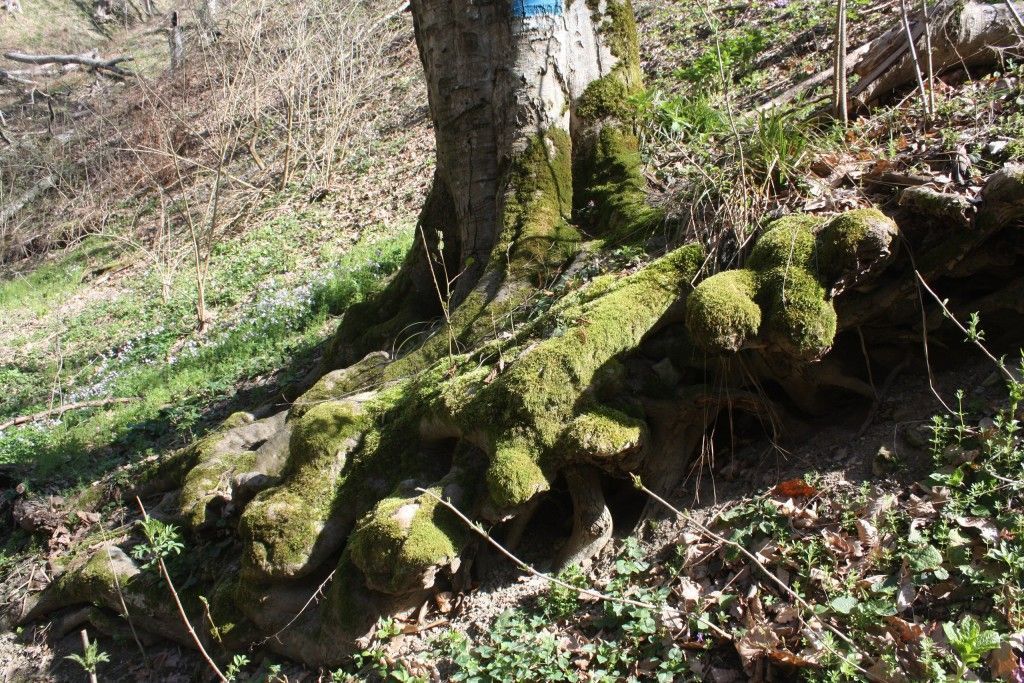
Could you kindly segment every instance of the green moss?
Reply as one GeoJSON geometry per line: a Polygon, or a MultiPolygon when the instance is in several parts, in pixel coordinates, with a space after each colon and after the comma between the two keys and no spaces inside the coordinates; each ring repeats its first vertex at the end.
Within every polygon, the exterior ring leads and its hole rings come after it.
{"type": "Polygon", "coordinates": [[[831,302],[826,300],[826,292],[820,282],[804,269],[779,267],[760,275],[762,305],[765,311],[765,331],[770,341],[793,357],[809,360],[819,358],[831,347],[837,328],[837,316],[831,302]]]}
{"type": "Polygon", "coordinates": [[[638,142],[635,136],[622,125],[609,124],[602,127],[590,150],[585,150],[578,161],[575,176],[577,201],[576,206],[577,217],[596,235],[603,237],[609,243],[621,243],[646,238],[660,225],[664,218],[663,212],[651,206],[648,202],[638,142]]]}
{"type": "Polygon", "coordinates": [[[527,441],[498,444],[486,474],[486,484],[494,505],[503,510],[512,510],[528,501],[537,494],[547,490],[549,486],[548,478],[538,463],[539,459],[534,444],[527,441]]]}
{"type": "Polygon", "coordinates": [[[288,461],[284,473],[285,483],[262,492],[248,505],[240,521],[240,534],[246,547],[245,564],[248,570],[264,576],[294,576],[305,571],[334,505],[336,491],[349,457],[359,444],[359,438],[367,427],[367,416],[350,402],[330,401],[314,405],[295,425],[291,437],[288,461]]]}
{"type": "Polygon", "coordinates": [[[576,113],[578,117],[588,122],[592,122],[607,118],[611,118],[621,122],[630,121],[634,114],[634,109],[629,102],[629,98],[632,92],[618,72],[613,69],[613,72],[592,82],[580,97],[576,105],[576,113]]]}
{"type": "MultiPolygon", "coordinates": [[[[383,500],[359,522],[351,537],[348,547],[353,564],[361,569],[369,587],[390,594],[400,594],[426,587],[432,582],[431,569],[454,560],[465,543],[465,534],[457,519],[440,506],[433,497],[421,494],[415,497],[390,497],[383,500]]],[[[442,496],[442,487],[430,488],[433,495],[442,496]]]]}
{"type": "Polygon", "coordinates": [[[741,269],[718,273],[700,283],[688,299],[686,322],[694,342],[704,350],[717,353],[736,352],[757,335],[761,325],[761,310],[754,299],[757,293],[756,275],[753,270],[741,269]]]}
{"type": "Polygon", "coordinates": [[[250,470],[255,463],[255,453],[251,451],[220,453],[208,445],[200,451],[198,461],[185,476],[180,495],[180,503],[182,514],[193,529],[199,529],[207,523],[207,509],[209,502],[213,500],[223,491],[230,492],[230,481],[233,476],[250,470]]]}
{"type": "Polygon", "coordinates": [[[837,329],[836,310],[829,299],[836,283],[844,279],[847,286],[889,260],[897,231],[895,224],[876,209],[861,209],[847,212],[826,222],[816,216],[792,215],[775,221],[757,241],[744,269],[720,273],[701,283],[688,302],[687,327],[695,343],[706,350],[720,352],[736,352],[747,341],[760,334],[772,347],[792,357],[807,360],[819,359],[832,345],[837,329]]]}
{"type": "Polygon", "coordinates": [[[585,457],[590,461],[610,465],[610,461],[625,453],[639,448],[646,437],[646,428],[643,421],[606,406],[599,406],[577,416],[566,430],[563,436],[567,452],[575,453],[585,457]]]}
{"type": "Polygon", "coordinates": [[[816,259],[816,244],[815,231],[821,224],[821,220],[817,217],[801,214],[793,214],[777,220],[770,224],[764,234],[759,237],[745,266],[753,271],[761,271],[783,265],[800,268],[813,267],[816,259]]]}
{"type": "Polygon", "coordinates": [[[289,419],[296,419],[301,417],[312,407],[320,403],[344,398],[351,394],[371,389],[382,381],[386,368],[390,361],[387,352],[370,353],[358,362],[343,369],[330,372],[319,379],[313,386],[294,402],[290,410],[289,419]]]}
{"type": "Polygon", "coordinates": [[[212,456],[215,445],[227,431],[237,427],[247,425],[254,421],[254,416],[245,412],[237,412],[228,416],[213,432],[185,447],[173,452],[170,456],[144,464],[141,471],[136,474],[136,489],[141,490],[164,490],[183,485],[189,473],[196,465],[212,456]]]}
{"type": "Polygon", "coordinates": [[[247,412],[236,412],[224,420],[215,431],[200,439],[187,448],[187,454],[180,456],[179,466],[187,464],[187,469],[182,473],[179,505],[182,515],[193,529],[199,529],[207,523],[207,506],[220,492],[229,491],[231,477],[235,474],[247,471],[255,463],[255,454],[250,451],[230,451],[224,444],[225,436],[233,429],[251,424],[255,418],[247,412]]]}
{"type": "Polygon", "coordinates": [[[610,50],[620,61],[629,65],[639,65],[639,42],[635,18],[632,7],[631,0],[611,0],[605,4],[603,16],[601,12],[601,3],[597,0],[587,0],[587,5],[596,21],[601,22],[598,28],[610,50]]]}
{"type": "Polygon", "coordinates": [[[898,230],[892,220],[873,207],[849,211],[834,217],[823,226],[818,237],[820,268],[827,278],[833,279],[845,272],[851,272],[859,269],[858,254],[873,252],[868,242],[873,239],[884,239],[887,245],[898,230]]]}
{"type": "MultiPolygon", "coordinates": [[[[503,236],[510,248],[508,255],[509,271],[518,277],[545,272],[560,265],[578,249],[579,234],[569,223],[572,210],[572,144],[568,132],[560,129],[550,129],[543,135],[531,139],[524,150],[511,163],[504,180],[505,191],[502,217],[504,226],[503,236]]],[[[500,246],[495,251],[503,261],[507,256],[500,246]]]]}
{"type": "Polygon", "coordinates": [[[558,311],[566,332],[533,346],[493,383],[482,387],[461,418],[464,423],[488,431],[495,450],[487,475],[488,490],[493,503],[500,508],[512,508],[525,502],[536,493],[558,458],[553,458],[556,444],[563,430],[574,416],[579,398],[591,385],[600,368],[619,354],[635,347],[646,333],[678,298],[687,291],[703,261],[702,249],[697,245],[689,245],[674,251],[633,275],[618,281],[618,285],[597,299],[558,311]]]}
{"type": "Polygon", "coordinates": [[[224,572],[214,584],[208,596],[208,607],[211,619],[205,622],[206,629],[213,638],[224,647],[243,646],[258,636],[252,625],[239,610],[237,598],[239,593],[240,581],[236,572],[224,572]]]}

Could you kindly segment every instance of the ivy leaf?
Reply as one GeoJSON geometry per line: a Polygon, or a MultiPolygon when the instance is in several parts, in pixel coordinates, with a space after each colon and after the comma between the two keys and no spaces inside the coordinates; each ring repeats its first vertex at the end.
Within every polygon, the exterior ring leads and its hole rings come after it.
{"type": "Polygon", "coordinates": [[[926,544],[917,548],[908,558],[911,568],[916,572],[922,572],[937,569],[942,565],[943,559],[941,552],[930,544],[926,544]]]}
{"type": "Polygon", "coordinates": [[[850,614],[855,607],[857,606],[858,602],[853,596],[845,595],[833,599],[829,604],[830,608],[834,611],[841,614],[846,615],[850,614]]]}

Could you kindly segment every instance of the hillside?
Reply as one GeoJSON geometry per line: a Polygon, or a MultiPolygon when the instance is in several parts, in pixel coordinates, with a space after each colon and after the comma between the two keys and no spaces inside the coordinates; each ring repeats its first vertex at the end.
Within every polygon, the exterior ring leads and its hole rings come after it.
{"type": "MultiPolygon", "coordinates": [[[[410,13],[399,7],[335,0],[307,7],[240,0],[224,10],[215,39],[204,35],[202,10],[178,3],[148,14],[129,1],[96,15],[96,8],[54,0],[24,1],[21,13],[0,12],[2,52],[127,55],[130,74],[0,60],[0,536],[3,624],[0,665],[5,680],[68,680],[81,675],[79,630],[84,624],[111,661],[99,663],[100,680],[199,680],[211,675],[199,655],[127,628],[122,614],[75,608],[15,627],[30,600],[87,549],[128,542],[143,546],[134,492],[147,467],[216,430],[235,411],[287,408],[319,377],[330,339],[346,311],[382,292],[418,239],[416,219],[432,185],[435,143],[410,13]],[[167,15],[176,10],[185,28],[186,61],[170,70],[167,15]]],[[[319,671],[262,649],[217,648],[215,656],[233,680],[1015,680],[1024,674],[1024,593],[1021,418],[1019,238],[1009,229],[962,280],[944,280],[936,293],[918,286],[912,300],[924,322],[872,359],[866,347],[880,327],[849,330],[832,355],[868,378],[821,394],[828,409],[815,415],[796,399],[786,415],[727,409],[703,434],[686,477],[661,504],[623,478],[605,486],[617,537],[599,556],[559,573],[561,585],[524,571],[483,541],[468,554],[459,580],[400,618],[384,621],[341,669],[319,671]]],[[[519,325],[535,322],[604,276],[627,280],[673,246],[692,240],[707,248],[712,273],[742,266],[772,220],[796,212],[824,218],[871,206],[902,218],[909,186],[928,189],[946,201],[899,225],[911,241],[929,230],[963,230],[989,179],[1018,172],[1024,157],[1024,69],[1013,47],[996,64],[942,70],[935,84],[935,112],[927,114],[914,82],[855,105],[847,128],[827,116],[830,78],[787,98],[787,91],[833,65],[835,3],[634,1],[646,89],[628,101],[651,202],[667,216],[648,240],[599,252],[543,287],[519,325]]],[[[549,551],[571,532],[573,507],[562,479],[512,551],[541,571],[553,570],[549,551]]],[[[888,0],[848,0],[850,51],[900,25],[899,5],[888,0]]],[[[228,514],[194,546],[230,567],[228,514]]],[[[414,350],[437,328],[420,319],[391,337],[391,358],[414,350]]],[[[202,583],[216,567],[189,566],[188,551],[167,560],[180,590],[202,583]]],[[[644,387],[671,384],[672,364],[639,369],[644,387]]],[[[175,502],[155,496],[144,501],[161,516],[175,502]]],[[[509,546],[516,532],[496,524],[491,533],[509,546]]]]}

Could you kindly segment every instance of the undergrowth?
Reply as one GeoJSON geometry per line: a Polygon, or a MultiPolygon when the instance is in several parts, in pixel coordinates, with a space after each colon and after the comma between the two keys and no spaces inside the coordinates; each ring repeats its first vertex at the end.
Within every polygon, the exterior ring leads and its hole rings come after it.
{"type": "Polygon", "coordinates": [[[828,682],[865,680],[1019,680],[1024,668],[1016,652],[1024,642],[1024,446],[1021,436],[1024,383],[1010,380],[1002,402],[968,401],[960,391],[956,413],[936,416],[921,437],[920,446],[932,455],[931,474],[909,486],[882,479],[874,482],[827,484],[813,472],[725,508],[709,526],[754,555],[758,563],[681,522],[677,540],[659,549],[646,547],[633,536],[622,542],[611,569],[601,574],[571,566],[559,576],[568,584],[659,606],[660,610],[589,599],[555,583],[536,602],[504,612],[489,628],[468,634],[452,629],[434,637],[428,650],[406,658],[384,657],[389,631],[379,631],[370,667],[358,666],[354,670],[411,681],[427,660],[456,681],[550,680],[555,681],[701,681],[714,670],[744,669],[749,676],[768,667],[787,679],[828,682]]]}
{"type": "MultiPolygon", "coordinates": [[[[133,402],[103,409],[74,411],[0,432],[0,462],[21,465],[29,481],[67,486],[86,481],[129,457],[140,457],[191,437],[222,411],[214,407],[232,399],[240,387],[281,386],[298,377],[313,364],[315,351],[332,331],[331,318],[379,289],[402,260],[412,238],[406,230],[369,236],[338,256],[326,254],[335,265],[295,279],[299,256],[286,242],[304,228],[301,220],[286,226],[279,221],[224,246],[214,263],[212,298],[222,316],[205,335],[194,334],[194,316],[188,280],[183,276],[169,301],[161,302],[156,278],[117,297],[94,304],[66,322],[58,332],[62,352],[54,357],[45,346],[0,371],[0,389],[10,398],[0,410],[0,418],[46,410],[49,405],[115,397],[136,398],[133,402]]],[[[46,269],[48,276],[72,289],[80,278],[81,258],[76,255],[46,269]]],[[[38,300],[31,286],[6,288],[11,304],[29,305],[38,300]]]]}

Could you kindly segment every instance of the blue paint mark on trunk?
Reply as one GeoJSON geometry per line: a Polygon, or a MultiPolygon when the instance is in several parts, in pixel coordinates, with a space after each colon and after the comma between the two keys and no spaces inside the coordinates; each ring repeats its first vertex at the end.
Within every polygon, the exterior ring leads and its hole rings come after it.
{"type": "Polygon", "coordinates": [[[561,15],[563,10],[562,7],[562,0],[512,0],[512,7],[513,15],[517,17],[526,17],[540,15],[561,15]]]}

